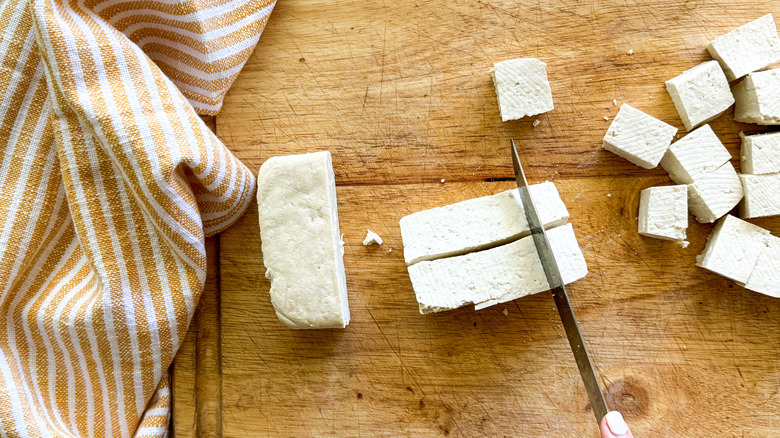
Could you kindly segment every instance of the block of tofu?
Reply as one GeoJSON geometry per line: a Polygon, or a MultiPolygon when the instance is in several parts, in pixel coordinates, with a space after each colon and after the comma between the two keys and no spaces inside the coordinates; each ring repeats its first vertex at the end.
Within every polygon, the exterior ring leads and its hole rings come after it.
{"type": "Polygon", "coordinates": [[[687,185],[675,185],[671,186],[664,186],[652,187],[642,190],[640,197],[640,203],[638,221],[639,234],[649,237],[667,240],[684,240],[686,236],[686,231],[688,224],[688,214],[687,185]]]}
{"type": "Polygon", "coordinates": [[[718,117],[734,103],[734,98],[729,87],[728,81],[717,61],[708,61],[686,71],[674,78],[666,81],[666,88],[687,131],[691,130],[718,117]]]}
{"type": "Polygon", "coordinates": [[[753,218],[780,215],[780,173],[775,174],[755,175],[745,174],[739,175],[743,187],[744,197],[740,205],[740,217],[745,218],[753,218]]]}
{"type": "Polygon", "coordinates": [[[344,328],[350,321],[343,257],[344,252],[339,230],[335,182],[330,153],[326,151],[308,154],[274,157],[267,160],[259,169],[257,194],[263,259],[266,269],[266,277],[271,281],[270,292],[271,300],[279,320],[287,326],[294,329],[325,328],[344,328]]]}
{"type": "MultiPolygon", "coordinates": [[[[419,306],[420,312],[424,314],[449,310],[473,303],[476,310],[550,289],[531,235],[519,240],[493,248],[458,256],[429,261],[424,261],[408,267],[409,273],[419,306]]],[[[571,223],[548,230],[547,234],[564,281],[566,285],[587,275],[587,266],[574,234],[571,223]]]]}
{"type": "MultiPolygon", "coordinates": [[[[493,195],[468,200],[445,206],[422,211],[403,217],[400,221],[401,234],[404,247],[404,258],[408,266],[421,261],[462,254],[502,244],[531,234],[517,189],[512,189],[493,195]]],[[[553,182],[546,182],[529,186],[542,223],[548,228],[562,225],[568,220],[569,214],[553,182]]]]}
{"type": "Polygon", "coordinates": [[[746,135],[740,132],[742,140],[741,151],[741,168],[743,173],[750,174],[757,174],[780,173],[780,132],[752,135],[746,135]]]}
{"type": "Polygon", "coordinates": [[[618,113],[610,125],[603,139],[603,148],[620,156],[641,167],[648,169],[655,168],[661,160],[678,130],[674,127],[627,104],[623,104],[618,113]]]}
{"type": "Polygon", "coordinates": [[[743,197],[743,191],[741,182],[732,164],[728,162],[716,170],[698,179],[693,183],[688,185],[688,193],[689,209],[698,221],[704,223],[711,223],[723,216],[736,206],[743,197]]]}
{"type": "Polygon", "coordinates": [[[741,26],[714,40],[706,47],[711,56],[719,62],[730,82],[747,74],[764,68],[780,61],[780,39],[772,14],[768,14],[741,26]]]}
{"type": "Polygon", "coordinates": [[[765,243],[769,234],[767,230],[727,214],[715,227],[708,238],[704,251],[696,258],[696,265],[725,277],[744,284],[748,279],[760,254],[765,247],[765,243]]]}
{"type": "Polygon", "coordinates": [[[751,73],[733,88],[733,95],[736,100],[734,119],[739,122],[752,123],[763,125],[775,125],[780,124],[780,69],[775,69],[759,72],[751,73]]]}
{"type": "Polygon", "coordinates": [[[768,295],[776,298],[780,298],[780,238],[768,234],[765,244],[767,246],[762,250],[750,275],[744,286],[750,290],[768,295]]]}
{"type": "Polygon", "coordinates": [[[665,154],[660,164],[669,174],[670,178],[677,184],[691,184],[696,179],[714,171],[730,160],[731,155],[708,124],[691,132],[681,139],[671,145],[665,154]]]}
{"type": "Polygon", "coordinates": [[[551,111],[554,107],[550,85],[548,81],[545,62],[532,58],[519,58],[496,63],[491,71],[497,97],[500,114],[503,121],[514,120],[551,111]]]}

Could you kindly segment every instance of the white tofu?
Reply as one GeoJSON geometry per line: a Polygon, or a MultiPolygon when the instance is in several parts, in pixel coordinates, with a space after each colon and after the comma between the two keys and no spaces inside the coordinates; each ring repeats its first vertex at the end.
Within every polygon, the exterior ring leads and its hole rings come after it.
{"type": "Polygon", "coordinates": [[[742,184],[732,164],[728,162],[716,170],[698,179],[693,183],[688,185],[688,191],[689,209],[698,221],[704,223],[711,223],[723,216],[736,206],[743,197],[742,184]]]}
{"type": "Polygon", "coordinates": [[[740,206],[740,217],[745,218],[751,218],[780,215],[780,173],[775,174],[755,175],[745,174],[739,175],[743,187],[744,197],[740,206]]]}
{"type": "MultiPolygon", "coordinates": [[[[445,206],[422,211],[403,217],[400,221],[401,234],[404,247],[404,258],[408,266],[421,261],[462,254],[502,244],[530,234],[529,229],[517,188],[493,195],[476,198],[445,206]]],[[[569,214],[553,182],[540,183],[529,187],[541,221],[548,228],[562,225],[568,220],[569,214]]]]}
{"type": "Polygon", "coordinates": [[[666,88],[687,131],[691,130],[718,117],[734,103],[734,98],[731,93],[727,79],[717,61],[708,61],[684,72],[680,75],[666,82],[666,88]]]}
{"type": "Polygon", "coordinates": [[[350,321],[343,257],[344,251],[339,230],[335,182],[330,153],[326,151],[309,154],[274,157],[267,160],[259,169],[257,194],[263,259],[266,269],[266,276],[271,282],[270,292],[271,300],[279,320],[287,326],[296,329],[323,328],[344,328],[350,321]]]}
{"type": "Polygon", "coordinates": [[[641,191],[638,221],[638,228],[639,234],[649,237],[667,240],[684,240],[686,236],[686,231],[688,224],[688,212],[687,185],[650,187],[641,191]]]}
{"type": "Polygon", "coordinates": [[[714,228],[709,237],[703,253],[697,256],[696,265],[725,277],[741,283],[746,283],[765,245],[769,232],[762,228],[737,218],[731,215],[726,215],[714,228]]]}
{"type": "Polygon", "coordinates": [[[669,174],[670,178],[677,184],[692,184],[696,179],[714,171],[730,160],[730,154],[709,125],[704,125],[688,134],[678,141],[672,144],[665,154],[660,164],[669,174]]]}
{"type": "Polygon", "coordinates": [[[743,80],[733,88],[733,94],[736,101],[734,120],[746,123],[754,123],[762,125],[775,125],[780,124],[780,68],[766,71],[751,73],[743,80]]]}
{"type": "Polygon", "coordinates": [[[514,120],[547,112],[554,109],[551,90],[546,71],[546,64],[538,59],[530,58],[519,58],[496,63],[491,71],[498,102],[499,110],[503,121],[514,120]]]}
{"type": "MultiPolygon", "coordinates": [[[[417,263],[408,269],[421,314],[450,310],[473,303],[476,310],[550,289],[531,235],[517,241],[493,248],[464,255],[417,263]]],[[[567,284],[584,277],[587,273],[587,266],[574,234],[571,223],[548,230],[547,234],[562,275],[563,282],[567,284]]]]}
{"type": "Polygon", "coordinates": [[[741,168],[743,173],[750,174],[761,174],[776,173],[780,172],[780,132],[752,135],[745,135],[741,132],[739,133],[742,139],[741,154],[741,168]]]}
{"type": "Polygon", "coordinates": [[[744,286],[750,290],[768,295],[776,298],[780,298],[780,238],[768,234],[765,244],[767,246],[762,250],[750,275],[744,286]]]}
{"type": "Polygon", "coordinates": [[[382,245],[383,243],[383,239],[376,233],[370,230],[367,230],[367,234],[365,238],[362,242],[364,246],[367,246],[375,244],[382,245]]]}
{"type": "Polygon", "coordinates": [[[730,82],[747,74],[764,68],[780,61],[780,39],[772,14],[767,14],[755,20],[743,25],[712,41],[707,48],[712,57],[719,62],[730,82]]]}
{"type": "Polygon", "coordinates": [[[656,167],[661,160],[678,130],[674,127],[627,104],[623,104],[611,124],[603,140],[603,148],[620,156],[641,167],[648,169],[656,167]]]}

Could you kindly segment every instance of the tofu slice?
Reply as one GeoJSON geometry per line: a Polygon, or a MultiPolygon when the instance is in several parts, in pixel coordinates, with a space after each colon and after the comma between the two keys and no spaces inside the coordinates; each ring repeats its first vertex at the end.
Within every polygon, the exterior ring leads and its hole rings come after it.
{"type": "Polygon", "coordinates": [[[780,173],[775,174],[757,175],[743,174],[739,176],[743,187],[744,197],[740,206],[740,217],[745,218],[753,218],[769,216],[780,215],[780,173]]]}
{"type": "Polygon", "coordinates": [[[339,229],[335,182],[330,153],[326,151],[308,154],[274,157],[267,160],[259,169],[257,194],[263,258],[266,269],[266,277],[271,281],[270,294],[272,303],[280,321],[292,329],[344,328],[350,321],[343,256],[344,252],[339,229]]]}
{"type": "Polygon", "coordinates": [[[714,171],[730,160],[731,155],[708,124],[691,132],[681,139],[671,145],[660,162],[661,166],[668,172],[671,179],[677,184],[692,184],[694,180],[714,171]]]}
{"type": "Polygon", "coordinates": [[[686,231],[688,224],[688,212],[687,185],[650,187],[641,191],[638,221],[639,234],[649,237],[667,240],[676,240],[681,241],[686,238],[686,231]]]}
{"type": "Polygon", "coordinates": [[[746,123],[754,123],[762,125],[775,125],[780,124],[780,69],[751,73],[732,89],[736,102],[734,120],[746,123]]]}
{"type": "MultiPolygon", "coordinates": [[[[531,234],[517,189],[512,189],[493,195],[476,198],[445,206],[422,211],[403,217],[400,221],[401,234],[404,247],[404,258],[408,266],[422,261],[463,254],[502,244],[531,234]]],[[[531,185],[529,189],[537,207],[540,219],[546,228],[562,225],[568,220],[569,214],[555,186],[551,181],[539,184],[531,185]]]]}
{"type": "Polygon", "coordinates": [[[747,282],[760,255],[765,246],[769,231],[731,215],[726,215],[714,228],[709,237],[703,253],[697,256],[696,265],[725,277],[741,283],[747,282]]]}
{"type": "Polygon", "coordinates": [[[772,14],[767,14],[755,20],[743,25],[712,41],[707,48],[712,57],[718,61],[729,81],[737,79],[747,74],[764,68],[780,61],[780,38],[772,14]]]}
{"type": "Polygon", "coordinates": [[[749,290],[765,294],[776,298],[780,298],[780,238],[768,234],[765,244],[767,246],[762,250],[750,275],[744,286],[749,290]]]}
{"type": "Polygon", "coordinates": [[[666,82],[666,88],[687,131],[691,130],[718,117],[734,103],[734,98],[731,93],[727,79],[717,61],[708,61],[684,72],[678,76],[666,82]]]}
{"type": "Polygon", "coordinates": [[[776,132],[763,134],[751,135],[746,135],[740,132],[742,140],[741,151],[741,168],[743,173],[750,174],[759,174],[780,173],[780,133],[776,132]]]}
{"type": "Polygon", "coordinates": [[[554,109],[550,85],[548,81],[545,62],[532,58],[519,58],[496,63],[491,71],[497,97],[500,114],[503,121],[514,120],[547,112],[554,109]]]}
{"type": "Polygon", "coordinates": [[[693,183],[688,185],[689,209],[698,221],[704,223],[711,223],[723,216],[736,206],[743,197],[743,191],[741,182],[732,164],[728,162],[716,170],[698,179],[693,183]]]}
{"type": "MultiPolygon", "coordinates": [[[[536,293],[546,291],[549,287],[531,235],[514,242],[486,250],[463,255],[418,263],[408,267],[409,273],[419,306],[420,312],[424,314],[449,310],[473,303],[476,310],[536,293]]],[[[548,230],[547,234],[562,275],[563,282],[567,284],[584,277],[587,273],[587,266],[574,234],[571,223],[548,230]]]]}
{"type": "Polygon", "coordinates": [[[606,134],[603,139],[603,148],[618,155],[639,166],[648,169],[655,168],[661,160],[678,130],[672,126],[627,104],[623,104],[618,113],[610,125],[606,134]]]}

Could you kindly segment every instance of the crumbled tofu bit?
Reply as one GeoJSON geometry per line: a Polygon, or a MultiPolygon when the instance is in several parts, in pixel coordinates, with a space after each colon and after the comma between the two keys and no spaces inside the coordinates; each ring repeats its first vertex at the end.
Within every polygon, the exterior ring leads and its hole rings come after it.
{"type": "Polygon", "coordinates": [[[393,248],[389,248],[388,252],[392,252],[393,250],[393,248]]]}
{"type": "Polygon", "coordinates": [[[732,89],[733,95],[736,100],[734,119],[739,122],[752,123],[763,125],[780,125],[780,105],[776,105],[780,98],[780,69],[774,69],[750,74],[732,89]]]}
{"type": "Polygon", "coordinates": [[[613,106],[617,106],[617,100],[615,99],[612,100],[613,106]]]}
{"type": "Polygon", "coordinates": [[[687,185],[682,185],[651,187],[641,191],[640,198],[638,230],[639,234],[644,236],[666,240],[674,240],[681,241],[686,238],[686,230],[688,226],[688,216],[687,185]]]}
{"type": "Polygon", "coordinates": [[[603,148],[620,156],[641,167],[648,169],[656,167],[661,160],[677,132],[676,128],[627,104],[623,104],[610,125],[606,134],[603,139],[603,148]]]}
{"type": "Polygon", "coordinates": [[[632,55],[634,54],[634,50],[632,49],[630,49],[627,53],[628,55],[632,55]]]}
{"type": "Polygon", "coordinates": [[[446,182],[445,181],[445,179],[443,178],[439,181],[442,183],[446,182]]]}
{"type": "Polygon", "coordinates": [[[752,135],[746,135],[740,131],[740,136],[742,140],[741,150],[742,172],[748,174],[757,174],[780,173],[780,132],[752,135]]]}
{"type": "Polygon", "coordinates": [[[499,110],[503,121],[516,120],[523,117],[535,115],[550,111],[554,108],[551,90],[547,77],[546,64],[538,59],[530,58],[518,58],[495,63],[491,72],[498,101],[499,110]]]}
{"type": "Polygon", "coordinates": [[[691,184],[697,179],[716,170],[731,159],[731,155],[709,125],[705,125],[691,132],[680,140],[672,144],[659,164],[669,173],[670,178],[677,184],[691,184]]]}
{"type": "Polygon", "coordinates": [[[541,123],[539,119],[536,119],[532,124],[533,127],[535,127],[539,125],[541,123]]]}
{"type": "Polygon", "coordinates": [[[383,239],[376,233],[370,230],[367,230],[367,234],[365,238],[362,242],[364,246],[367,246],[375,244],[382,245],[383,241],[383,239]]]}
{"type": "Polygon", "coordinates": [[[718,117],[735,103],[727,80],[717,61],[708,61],[686,71],[674,78],[666,81],[666,88],[687,131],[691,130],[718,117]]]}
{"type": "Polygon", "coordinates": [[[744,193],[744,198],[739,208],[740,217],[745,218],[753,218],[780,215],[780,172],[775,174],[755,175],[746,174],[738,175],[742,184],[744,193]]]}
{"type": "Polygon", "coordinates": [[[609,121],[609,117],[607,116],[603,116],[603,118],[605,121],[609,121]]]}
{"type": "Polygon", "coordinates": [[[612,196],[611,192],[610,194],[609,192],[607,195],[608,198],[611,198],[612,196]]]}
{"type": "Polygon", "coordinates": [[[684,249],[688,247],[690,243],[689,241],[685,240],[680,240],[676,242],[684,249]]]}
{"type": "Polygon", "coordinates": [[[504,308],[502,312],[505,316],[508,316],[508,309],[506,308],[504,308]]]}
{"type": "Polygon", "coordinates": [[[747,74],[764,68],[780,61],[780,39],[772,14],[768,14],[741,26],[722,36],[715,39],[706,47],[713,58],[719,62],[730,82],[747,74]]]}
{"type": "Polygon", "coordinates": [[[707,243],[703,252],[697,256],[696,265],[725,277],[741,283],[748,281],[750,275],[768,239],[769,231],[730,215],[726,215],[714,228],[708,239],[707,243]]]}
{"type": "Polygon", "coordinates": [[[768,295],[776,298],[780,298],[780,238],[768,234],[765,248],[763,248],[749,277],[744,286],[750,290],[768,295]]]}
{"type": "Polygon", "coordinates": [[[732,164],[728,162],[716,170],[696,180],[692,184],[688,184],[689,209],[698,221],[702,223],[711,223],[723,216],[736,206],[743,197],[743,191],[741,182],[732,164]]]}

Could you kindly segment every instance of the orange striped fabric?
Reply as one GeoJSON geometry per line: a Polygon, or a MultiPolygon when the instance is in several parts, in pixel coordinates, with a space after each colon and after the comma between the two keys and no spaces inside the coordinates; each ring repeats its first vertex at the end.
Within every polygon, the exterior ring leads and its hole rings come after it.
{"type": "Polygon", "coordinates": [[[255,178],[207,128],[197,114],[216,114],[224,95],[255,46],[274,5],[272,0],[6,0],[0,2],[0,143],[6,149],[0,160],[0,312],[5,318],[0,331],[0,436],[113,437],[157,437],[167,435],[170,410],[168,367],[185,334],[204,284],[206,265],[204,239],[235,222],[251,201],[255,178]]]}

